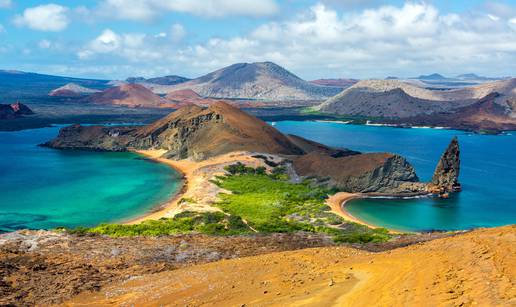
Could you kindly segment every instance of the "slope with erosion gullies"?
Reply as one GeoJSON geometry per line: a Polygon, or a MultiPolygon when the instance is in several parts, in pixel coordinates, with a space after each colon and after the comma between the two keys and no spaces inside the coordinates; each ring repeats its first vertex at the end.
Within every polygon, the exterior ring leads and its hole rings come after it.
{"type": "Polygon", "coordinates": [[[389,118],[406,118],[421,115],[446,112],[452,113],[461,108],[474,103],[491,93],[499,93],[495,102],[505,108],[507,116],[513,115],[511,104],[516,98],[516,78],[451,90],[430,90],[396,80],[369,80],[361,81],[318,106],[319,111],[340,114],[370,116],[389,118]]]}
{"type": "Polygon", "coordinates": [[[400,193],[420,193],[424,191],[424,184],[419,184],[413,168],[403,157],[390,154],[362,154],[349,150],[333,148],[295,136],[286,136],[273,127],[235,107],[223,102],[218,102],[205,109],[195,105],[184,107],[149,125],[141,127],[120,127],[85,126],[75,125],[61,129],[57,137],[45,144],[50,147],[64,149],[80,149],[114,151],[124,151],[136,149],[144,149],[165,150],[164,157],[176,160],[187,159],[199,161],[220,155],[238,151],[263,153],[281,155],[292,161],[295,171],[306,177],[316,177],[323,181],[329,178],[328,184],[349,191],[372,191],[395,194],[400,193]],[[321,163],[331,165],[332,171],[325,168],[323,173],[316,167],[310,167],[321,163]]]}
{"type": "Polygon", "coordinates": [[[317,85],[303,80],[285,69],[276,64],[269,62],[263,62],[259,63],[238,63],[218,70],[198,78],[170,87],[161,89],[167,92],[180,89],[189,89],[193,90],[204,97],[254,99],[284,101],[285,100],[319,100],[328,98],[335,95],[340,92],[343,88],[317,85]]]}

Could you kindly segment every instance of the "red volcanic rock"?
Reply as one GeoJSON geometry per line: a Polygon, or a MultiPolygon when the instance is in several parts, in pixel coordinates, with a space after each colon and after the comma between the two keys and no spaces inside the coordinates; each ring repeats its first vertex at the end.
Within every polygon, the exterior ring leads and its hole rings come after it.
{"type": "Polygon", "coordinates": [[[166,101],[154,93],[149,89],[139,84],[123,84],[94,94],[84,99],[89,102],[99,104],[104,104],[121,105],[131,107],[147,107],[151,108],[172,107],[166,104],[166,101]]]}

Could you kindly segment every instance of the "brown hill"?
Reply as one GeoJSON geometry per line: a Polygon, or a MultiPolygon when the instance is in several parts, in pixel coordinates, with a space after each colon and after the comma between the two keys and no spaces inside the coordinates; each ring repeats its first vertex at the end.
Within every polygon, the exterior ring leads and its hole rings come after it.
{"type": "Polygon", "coordinates": [[[135,134],[137,148],[150,143],[154,149],[166,148],[168,152],[165,156],[177,159],[183,159],[189,157],[199,160],[233,151],[249,151],[282,154],[302,154],[302,151],[293,144],[282,134],[270,125],[224,102],[218,102],[205,109],[195,106],[190,106],[183,108],[156,122],[140,129],[135,134]]]}
{"type": "Polygon", "coordinates": [[[139,84],[122,84],[122,85],[110,88],[98,93],[93,94],[85,98],[85,101],[98,104],[107,104],[120,105],[132,107],[167,107],[166,101],[145,87],[139,84]]]}

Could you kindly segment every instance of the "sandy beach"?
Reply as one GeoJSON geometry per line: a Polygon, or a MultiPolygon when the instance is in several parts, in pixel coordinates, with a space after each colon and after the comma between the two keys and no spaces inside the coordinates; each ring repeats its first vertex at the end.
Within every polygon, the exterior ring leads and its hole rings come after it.
{"type": "Polygon", "coordinates": [[[358,193],[338,192],[328,198],[326,202],[333,212],[338,215],[342,217],[346,220],[352,222],[367,226],[371,228],[376,228],[379,227],[365,222],[355,217],[345,210],[344,208],[347,202],[351,200],[364,197],[362,194],[358,193]]]}
{"type": "Polygon", "coordinates": [[[251,153],[247,152],[235,152],[219,156],[198,162],[189,160],[174,160],[163,158],[162,157],[166,150],[138,150],[134,152],[147,158],[170,166],[182,174],[184,182],[180,191],[171,199],[154,210],[144,215],[125,222],[125,224],[136,224],[148,220],[156,220],[162,218],[169,218],[180,212],[188,210],[201,211],[221,211],[216,207],[211,205],[217,201],[217,195],[221,192],[225,191],[209,181],[216,176],[225,174],[224,166],[240,162],[257,167],[263,164],[262,160],[251,157],[251,153]]]}

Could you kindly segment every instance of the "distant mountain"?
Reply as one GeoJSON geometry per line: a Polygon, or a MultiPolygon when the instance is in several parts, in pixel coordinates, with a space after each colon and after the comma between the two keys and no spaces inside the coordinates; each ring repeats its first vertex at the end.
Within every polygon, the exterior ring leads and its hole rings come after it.
{"type": "Polygon", "coordinates": [[[30,115],[35,113],[27,106],[19,102],[15,102],[17,103],[9,104],[0,104],[0,119],[12,119],[20,117],[24,115],[30,115]]]}
{"type": "MultiPolygon", "coordinates": [[[[409,122],[409,118],[423,118],[424,116],[444,113],[453,114],[467,111],[469,115],[474,111],[465,108],[478,102],[488,95],[497,93],[491,100],[504,110],[504,114],[497,113],[497,116],[508,117],[516,117],[516,78],[512,79],[480,84],[473,86],[450,90],[430,90],[396,80],[369,80],[361,81],[318,106],[319,110],[323,112],[344,115],[356,115],[370,117],[377,117],[389,119],[397,118],[402,123],[409,122]]],[[[495,123],[503,123],[498,118],[495,123]]],[[[452,120],[451,116],[445,118],[452,120]]],[[[473,109],[479,112],[481,109],[473,109]]]]}
{"type": "Polygon", "coordinates": [[[397,80],[400,78],[393,76],[389,76],[384,79],[386,80],[397,80]]]}
{"type": "Polygon", "coordinates": [[[458,79],[464,81],[492,81],[501,80],[505,78],[493,78],[482,76],[472,73],[468,73],[466,74],[462,74],[457,76],[456,79],[458,79]]]}
{"type": "Polygon", "coordinates": [[[328,86],[332,86],[342,88],[342,89],[347,88],[353,85],[359,81],[360,80],[352,79],[344,79],[340,78],[338,79],[320,79],[309,81],[311,83],[319,85],[328,86]]]}
{"type": "Polygon", "coordinates": [[[432,73],[434,74],[426,75],[421,75],[414,79],[427,80],[444,80],[449,79],[437,73],[432,73]]]}
{"type": "Polygon", "coordinates": [[[47,96],[49,92],[57,88],[65,85],[69,83],[74,83],[81,86],[101,90],[109,87],[108,80],[104,80],[86,79],[65,77],[17,71],[7,70],[0,70],[0,93],[2,99],[20,99],[26,97],[36,97],[47,96]]]}
{"type": "Polygon", "coordinates": [[[285,69],[271,62],[263,62],[259,63],[238,63],[218,70],[201,77],[174,86],[158,89],[166,93],[181,89],[191,89],[203,97],[222,98],[257,99],[274,101],[303,100],[319,100],[328,98],[340,92],[342,88],[316,85],[303,80],[285,69]]]}
{"type": "Polygon", "coordinates": [[[77,97],[94,93],[100,92],[100,90],[92,89],[73,83],[68,83],[68,84],[53,90],[49,93],[49,96],[66,97],[77,97]]]}
{"type": "Polygon", "coordinates": [[[160,85],[174,85],[186,82],[192,80],[190,79],[185,77],[174,75],[171,75],[167,76],[151,78],[147,79],[142,77],[131,77],[126,79],[126,82],[131,83],[141,83],[139,84],[148,83],[160,85]]]}
{"type": "Polygon", "coordinates": [[[84,101],[99,104],[105,104],[120,105],[132,107],[147,107],[151,108],[162,107],[167,107],[166,101],[141,84],[124,84],[122,85],[107,89],[101,92],[95,93],[85,98],[84,101]]]}
{"type": "MultiPolygon", "coordinates": [[[[427,115],[422,115],[406,119],[404,122],[419,125],[444,126],[469,130],[516,130],[516,117],[510,115],[515,111],[514,106],[510,104],[508,108],[496,102],[501,96],[498,92],[492,92],[477,102],[460,108],[451,113],[438,113],[427,115]]],[[[511,101],[516,102],[516,99],[511,101]]]]}

